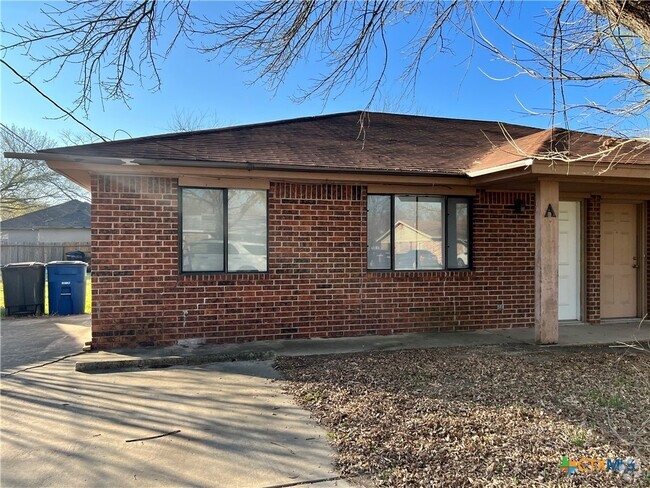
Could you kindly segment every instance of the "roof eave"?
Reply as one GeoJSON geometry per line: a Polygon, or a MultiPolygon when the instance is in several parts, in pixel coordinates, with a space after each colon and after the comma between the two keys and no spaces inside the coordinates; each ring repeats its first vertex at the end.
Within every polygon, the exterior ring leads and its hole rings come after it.
{"type": "Polygon", "coordinates": [[[191,160],[171,159],[158,159],[98,156],[85,156],[51,152],[23,153],[16,153],[6,152],[5,156],[11,158],[34,159],[50,162],[73,162],[99,164],[109,166],[166,166],[199,167],[222,169],[236,169],[272,171],[303,172],[342,173],[388,175],[415,175],[465,178],[468,176],[460,170],[456,172],[445,172],[406,170],[385,170],[361,168],[350,168],[332,167],[304,164],[300,165],[294,164],[282,164],[262,162],[245,162],[191,160]]]}

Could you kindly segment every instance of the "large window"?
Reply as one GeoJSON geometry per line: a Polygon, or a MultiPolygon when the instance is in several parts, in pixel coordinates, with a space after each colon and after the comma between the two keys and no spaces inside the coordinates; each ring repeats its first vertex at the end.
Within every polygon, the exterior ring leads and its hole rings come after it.
{"type": "Polygon", "coordinates": [[[263,190],[181,188],[181,272],[267,272],[267,193],[263,190]]]}
{"type": "Polygon", "coordinates": [[[465,269],[470,267],[470,200],[465,198],[419,195],[368,195],[368,213],[367,248],[368,270],[420,270],[465,269]]]}

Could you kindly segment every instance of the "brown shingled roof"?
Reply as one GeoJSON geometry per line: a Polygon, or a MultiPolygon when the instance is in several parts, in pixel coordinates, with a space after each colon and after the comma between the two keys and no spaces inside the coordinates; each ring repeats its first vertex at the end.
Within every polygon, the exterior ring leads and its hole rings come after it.
{"type": "MultiPolygon", "coordinates": [[[[501,126],[495,122],[463,120],[367,112],[365,133],[360,134],[360,112],[352,112],[209,130],[170,134],[79,146],[51,149],[43,152],[80,156],[212,162],[246,163],[366,171],[412,172],[449,175],[463,174],[477,159],[505,140],[501,126]]],[[[516,138],[540,131],[538,129],[504,123],[504,128],[516,138]]]]}
{"type": "MultiPolygon", "coordinates": [[[[41,152],[79,156],[151,160],[191,166],[224,163],[246,166],[251,164],[282,168],[338,170],[342,171],[415,173],[435,175],[464,175],[467,171],[494,167],[551,151],[563,151],[567,154],[582,155],[594,153],[613,140],[598,135],[559,129],[542,130],[530,127],[494,122],[366,112],[364,131],[360,133],[361,111],[347,113],[335,114],[224,128],[153,136],[79,146],[51,149],[41,152]]],[[[634,150],[635,162],[649,162],[650,149],[634,150]]]]}

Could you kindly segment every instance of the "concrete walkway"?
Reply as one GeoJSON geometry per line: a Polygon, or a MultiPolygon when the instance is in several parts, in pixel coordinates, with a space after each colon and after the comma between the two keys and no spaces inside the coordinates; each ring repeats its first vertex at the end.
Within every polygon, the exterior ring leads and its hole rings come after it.
{"type": "Polygon", "coordinates": [[[327,433],[310,419],[309,413],[295,404],[290,396],[285,394],[270,361],[219,363],[200,366],[113,372],[109,374],[86,374],[73,371],[73,357],[56,363],[4,376],[1,385],[0,440],[2,447],[0,486],[8,488],[75,487],[230,487],[255,488],[280,486],[349,487],[349,482],[340,479],[332,464],[334,452],[327,442],[327,433]]]}
{"type": "MultiPolygon", "coordinates": [[[[530,328],[495,329],[466,332],[438,332],[384,336],[370,336],[350,338],[265,341],[248,343],[215,345],[204,345],[189,347],[177,346],[162,348],[123,349],[88,353],[78,357],[76,367],[77,371],[89,372],[107,369],[199,364],[232,360],[267,359],[284,355],[292,356],[349,353],[369,351],[471,346],[505,344],[534,344],[534,330],[530,328]]],[[[650,341],[650,322],[627,321],[594,326],[576,323],[560,325],[560,343],[556,346],[539,346],[543,347],[576,346],[641,342],[647,345],[650,341]]]]}

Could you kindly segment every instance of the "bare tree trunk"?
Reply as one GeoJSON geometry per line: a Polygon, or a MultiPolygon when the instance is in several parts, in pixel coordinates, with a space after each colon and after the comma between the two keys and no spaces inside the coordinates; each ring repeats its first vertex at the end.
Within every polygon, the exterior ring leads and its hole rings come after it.
{"type": "Polygon", "coordinates": [[[646,43],[650,44],[650,2],[646,0],[581,0],[591,13],[605,17],[614,25],[620,25],[628,29],[636,34],[643,39],[646,43]]]}

